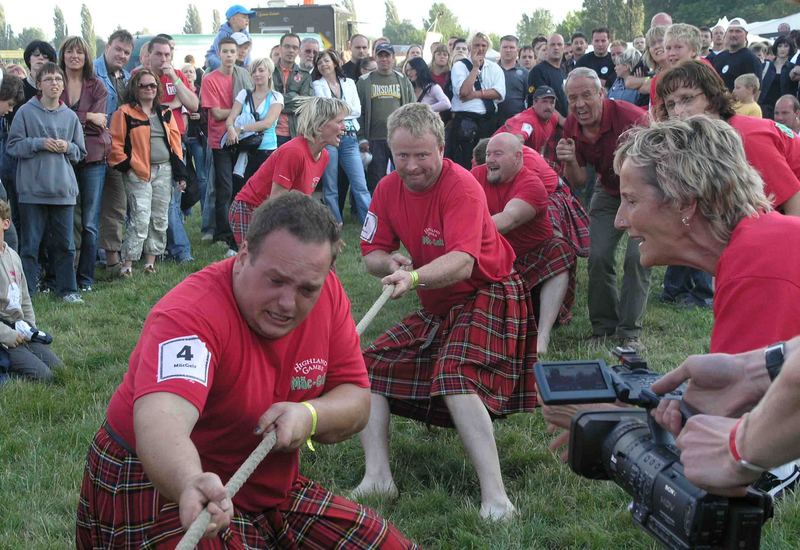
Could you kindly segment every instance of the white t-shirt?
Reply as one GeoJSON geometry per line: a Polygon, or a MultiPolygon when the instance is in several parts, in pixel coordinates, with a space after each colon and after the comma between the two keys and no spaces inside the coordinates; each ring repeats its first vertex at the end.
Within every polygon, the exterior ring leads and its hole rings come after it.
{"type": "MultiPolygon", "coordinates": [[[[474,99],[462,101],[459,96],[459,90],[469,74],[466,64],[459,61],[453,65],[451,72],[451,79],[453,92],[452,106],[451,110],[454,112],[470,112],[480,114],[486,114],[485,105],[481,99],[474,99]]],[[[494,101],[495,105],[503,101],[506,93],[505,82],[505,77],[501,68],[495,63],[488,60],[485,60],[477,78],[481,81],[481,90],[494,89],[500,94],[500,98],[494,101]]]]}

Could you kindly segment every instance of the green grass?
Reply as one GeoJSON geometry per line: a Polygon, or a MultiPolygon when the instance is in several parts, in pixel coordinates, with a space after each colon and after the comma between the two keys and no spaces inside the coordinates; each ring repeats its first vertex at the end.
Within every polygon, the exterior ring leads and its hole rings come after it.
{"type": "MultiPolygon", "coordinates": [[[[85,455],[90,439],[102,421],[108,401],[127,367],[127,360],[149,309],[163,294],[195,270],[221,257],[224,248],[199,242],[196,215],[189,226],[196,262],[190,266],[161,264],[157,275],[146,278],[139,273],[130,281],[100,282],[83,307],[62,305],[46,295],[33,299],[40,326],[55,335],[54,348],[67,365],[50,386],[14,380],[0,389],[0,549],[47,549],[73,547],[75,512],[85,455]]],[[[444,549],[613,548],[656,548],[651,539],[634,525],[626,509],[629,497],[613,483],[584,480],[559,463],[547,449],[548,439],[540,413],[518,415],[494,424],[507,491],[521,513],[517,520],[499,525],[478,519],[479,490],[476,478],[455,431],[426,427],[403,418],[392,419],[391,462],[401,495],[395,502],[372,500],[367,502],[423,547],[444,549]]],[[[666,371],[690,354],[707,351],[712,319],[711,312],[688,312],[662,305],[656,299],[663,270],[654,271],[643,339],[649,349],[645,356],[656,370],[666,371]]],[[[339,493],[355,487],[363,472],[363,456],[356,438],[335,446],[318,446],[317,454],[303,453],[303,472],[339,493]]],[[[345,231],[346,246],[336,268],[352,301],[354,317],[359,320],[381,292],[379,282],[365,273],[359,253],[357,228],[350,222],[345,231]]],[[[586,312],[585,265],[582,261],[574,322],[554,332],[550,356],[553,360],[597,357],[583,342],[590,331],[586,312]]],[[[776,509],[776,518],[765,527],[764,548],[795,548],[800,537],[800,504],[796,497],[789,497],[776,509]]],[[[372,339],[416,306],[414,296],[387,304],[365,334],[364,341],[372,339]]]]}

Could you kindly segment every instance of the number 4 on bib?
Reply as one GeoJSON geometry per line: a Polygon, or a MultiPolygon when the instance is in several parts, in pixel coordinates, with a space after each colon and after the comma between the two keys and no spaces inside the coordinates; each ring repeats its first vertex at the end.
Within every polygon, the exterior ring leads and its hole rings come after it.
{"type": "Polygon", "coordinates": [[[175,379],[183,379],[207,385],[208,381],[208,368],[210,363],[211,355],[203,341],[196,335],[174,338],[159,344],[158,383],[175,379]]]}

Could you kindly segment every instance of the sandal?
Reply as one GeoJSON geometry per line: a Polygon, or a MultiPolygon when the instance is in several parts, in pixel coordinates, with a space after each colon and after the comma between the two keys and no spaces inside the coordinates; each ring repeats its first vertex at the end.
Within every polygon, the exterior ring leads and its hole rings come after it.
{"type": "Polygon", "coordinates": [[[119,277],[122,278],[131,278],[132,276],[132,267],[122,267],[120,268],[119,269],[119,277]]]}
{"type": "Polygon", "coordinates": [[[144,274],[148,275],[157,273],[156,272],[156,268],[155,270],[154,264],[145,264],[144,268],[143,269],[144,274]]]}

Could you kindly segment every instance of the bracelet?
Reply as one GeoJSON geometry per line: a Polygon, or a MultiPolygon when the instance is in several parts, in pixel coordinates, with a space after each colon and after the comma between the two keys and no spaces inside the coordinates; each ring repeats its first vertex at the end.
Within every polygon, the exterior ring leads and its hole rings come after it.
{"type": "Polygon", "coordinates": [[[419,275],[417,271],[415,270],[416,271],[411,271],[410,274],[411,280],[410,289],[413,290],[419,286],[419,275]]]}
{"type": "Polygon", "coordinates": [[[307,440],[306,439],[306,444],[313,453],[315,449],[312,442],[311,437],[315,435],[316,431],[318,418],[316,410],[312,404],[306,401],[300,403],[305,406],[310,411],[312,418],[312,423],[311,432],[307,440]]]}
{"type": "Polygon", "coordinates": [[[729,450],[732,456],[737,463],[746,469],[758,473],[762,473],[768,471],[768,469],[749,462],[744,459],[737,448],[736,443],[736,436],[739,428],[747,416],[746,414],[737,421],[732,428],[729,435],[729,450]]]}

